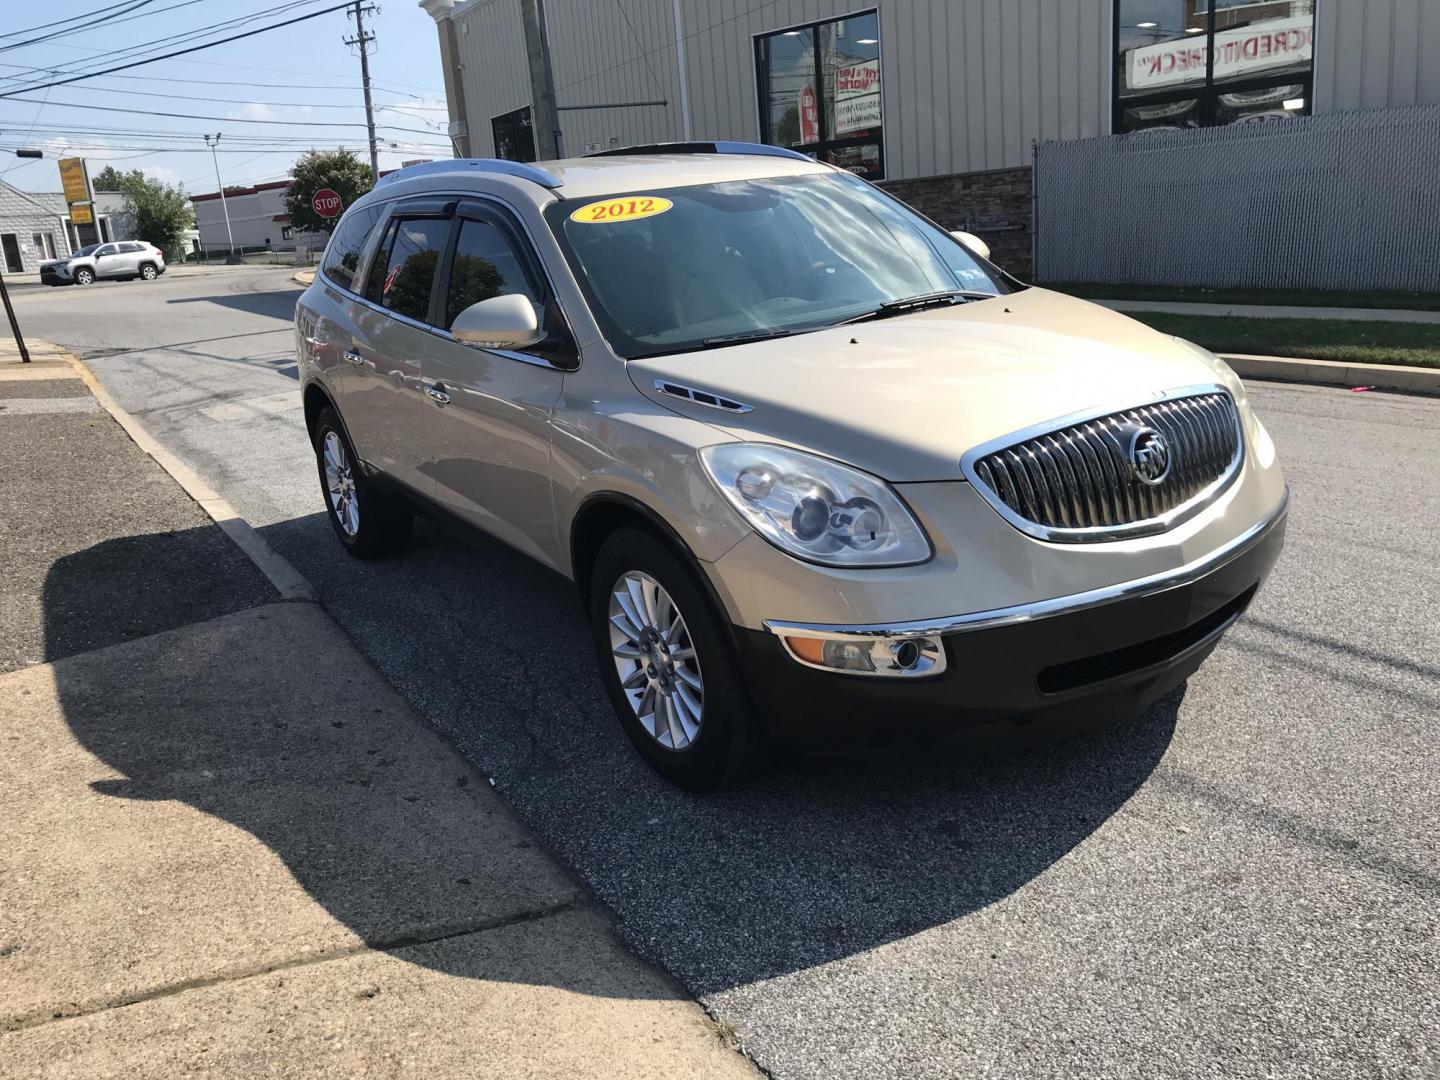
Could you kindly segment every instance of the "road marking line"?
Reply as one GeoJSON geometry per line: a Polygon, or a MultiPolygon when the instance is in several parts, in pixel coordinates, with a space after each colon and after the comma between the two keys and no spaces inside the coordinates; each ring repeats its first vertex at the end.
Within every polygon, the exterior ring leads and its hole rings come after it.
{"type": "Polygon", "coordinates": [[[91,370],[77,357],[67,352],[62,353],[84,381],[96,399],[140,448],[157,462],[255,564],[285,600],[317,601],[314,590],[306,579],[265,541],[249,522],[240,515],[192,469],[164,447],[130,414],[114,400],[91,370]]]}

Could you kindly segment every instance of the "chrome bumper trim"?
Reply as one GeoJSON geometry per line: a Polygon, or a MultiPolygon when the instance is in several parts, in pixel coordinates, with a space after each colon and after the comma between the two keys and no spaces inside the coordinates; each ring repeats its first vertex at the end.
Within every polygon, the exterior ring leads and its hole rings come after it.
{"type": "Polygon", "coordinates": [[[853,636],[859,638],[900,638],[961,633],[1007,626],[1090,609],[1114,602],[1155,594],[1193,583],[1238,557],[1257,544],[1285,518],[1290,494],[1287,487],[1281,502],[1269,515],[1224,546],[1195,561],[1177,569],[1090,591],[1016,606],[917,622],[858,625],[827,625],[768,620],[764,623],[766,630],[779,636],[829,638],[853,636]]]}

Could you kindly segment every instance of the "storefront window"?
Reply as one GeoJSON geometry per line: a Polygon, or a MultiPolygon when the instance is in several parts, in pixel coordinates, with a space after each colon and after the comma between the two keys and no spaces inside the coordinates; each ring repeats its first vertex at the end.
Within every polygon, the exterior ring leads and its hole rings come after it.
{"type": "Polygon", "coordinates": [[[797,149],[870,179],[882,179],[884,174],[880,79],[879,18],[875,11],[766,34],[756,38],[762,140],[770,144],[797,149]]]}
{"type": "Polygon", "coordinates": [[[496,157],[519,162],[534,162],[536,158],[530,107],[526,107],[492,118],[492,133],[496,157]]]}
{"type": "Polygon", "coordinates": [[[1310,111],[1314,0],[1116,0],[1115,132],[1231,124],[1304,114],[1310,111]]]}

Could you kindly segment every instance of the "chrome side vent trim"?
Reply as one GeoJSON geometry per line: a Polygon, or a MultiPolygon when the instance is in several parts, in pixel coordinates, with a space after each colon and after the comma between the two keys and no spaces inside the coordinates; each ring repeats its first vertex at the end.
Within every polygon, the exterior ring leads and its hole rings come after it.
{"type": "Polygon", "coordinates": [[[667,380],[656,380],[654,384],[656,390],[661,393],[712,408],[739,414],[747,413],[753,411],[753,406],[746,404],[705,391],[690,387],[667,380]]]}
{"type": "Polygon", "coordinates": [[[1005,520],[1026,534],[1053,542],[1107,541],[1167,531],[1213,502],[1237,477],[1245,453],[1239,411],[1229,394],[1220,386],[1198,386],[1176,390],[1132,407],[1073,414],[995,440],[968,452],[961,461],[963,474],[1005,520]]]}

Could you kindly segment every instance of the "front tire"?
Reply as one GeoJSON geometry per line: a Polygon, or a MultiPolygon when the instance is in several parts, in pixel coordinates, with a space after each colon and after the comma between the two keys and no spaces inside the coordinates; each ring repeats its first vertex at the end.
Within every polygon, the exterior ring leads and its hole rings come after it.
{"type": "Polygon", "coordinates": [[[359,460],[333,408],[326,407],[318,414],[314,431],[314,442],[318,471],[329,519],[338,539],[350,554],[362,559],[376,559],[401,552],[409,545],[413,524],[413,513],[406,503],[381,491],[360,465],[359,460]]]}
{"type": "Polygon", "coordinates": [[[763,759],[761,739],[727,628],[690,568],[671,547],[648,530],[628,528],[617,531],[600,548],[591,573],[590,620],[602,677],[623,730],[644,759],[669,782],[692,791],[712,791],[732,786],[754,772],[763,759]]]}
{"type": "Polygon", "coordinates": [[[75,277],[76,283],[83,286],[92,284],[95,279],[94,274],[90,269],[82,268],[76,272],[75,277]]]}

